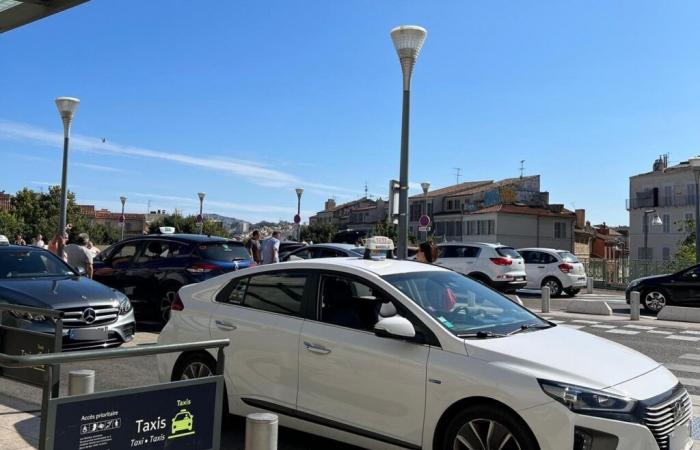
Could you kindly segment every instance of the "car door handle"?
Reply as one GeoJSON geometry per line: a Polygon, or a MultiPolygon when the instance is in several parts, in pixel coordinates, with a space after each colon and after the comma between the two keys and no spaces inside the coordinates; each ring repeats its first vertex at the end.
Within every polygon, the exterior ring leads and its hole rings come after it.
{"type": "Polygon", "coordinates": [[[215,320],[215,324],[218,328],[223,330],[226,331],[233,331],[237,329],[238,328],[234,325],[230,323],[223,321],[219,320],[215,320]]]}
{"type": "Polygon", "coordinates": [[[308,351],[319,354],[327,354],[331,353],[331,350],[321,345],[308,342],[304,341],[304,345],[308,351]]]}
{"type": "Polygon", "coordinates": [[[546,267],[544,266],[539,266],[536,268],[543,269],[546,267]]]}

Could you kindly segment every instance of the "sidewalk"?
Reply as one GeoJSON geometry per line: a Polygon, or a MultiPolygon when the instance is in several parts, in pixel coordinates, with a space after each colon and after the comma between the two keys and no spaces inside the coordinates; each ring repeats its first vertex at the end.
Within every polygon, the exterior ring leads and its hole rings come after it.
{"type": "Polygon", "coordinates": [[[38,448],[40,424],[40,412],[39,405],[34,404],[4,394],[0,394],[0,449],[5,450],[32,450],[38,448]]]}

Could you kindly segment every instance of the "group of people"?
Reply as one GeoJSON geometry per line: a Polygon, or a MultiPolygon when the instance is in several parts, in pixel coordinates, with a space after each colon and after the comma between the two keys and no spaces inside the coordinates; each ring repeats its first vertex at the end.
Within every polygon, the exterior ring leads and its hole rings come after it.
{"type": "MultiPolygon", "coordinates": [[[[101,251],[91,242],[88,233],[82,233],[78,235],[73,243],[68,244],[69,238],[67,233],[63,235],[57,234],[46,245],[41,234],[38,234],[32,241],[31,246],[45,249],[58,256],[74,268],[84,270],[86,276],[92,279],[93,269],[93,262],[94,258],[101,251]]],[[[20,233],[15,236],[14,244],[24,246],[28,245],[20,233]]]]}
{"type": "Polygon", "coordinates": [[[281,242],[279,237],[281,236],[279,231],[274,231],[269,238],[262,240],[259,230],[254,230],[251,235],[246,244],[246,248],[254,262],[259,265],[266,264],[271,264],[280,262],[279,257],[279,251],[281,242]]]}

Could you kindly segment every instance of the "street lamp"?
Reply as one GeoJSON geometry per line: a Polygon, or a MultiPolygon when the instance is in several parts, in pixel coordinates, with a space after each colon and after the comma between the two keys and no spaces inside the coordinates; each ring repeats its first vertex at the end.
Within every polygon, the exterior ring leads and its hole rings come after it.
{"type": "Polygon", "coordinates": [[[127,199],[128,198],[124,196],[120,196],[121,206],[122,206],[121,211],[120,221],[121,225],[121,240],[125,239],[124,238],[124,233],[126,224],[125,217],[125,203],[127,199]]]}
{"type": "MultiPolygon", "coordinates": [[[[423,191],[424,197],[424,213],[427,217],[428,216],[427,205],[427,197],[430,184],[429,182],[422,182],[421,185],[423,191]]],[[[428,232],[426,228],[424,239],[424,241],[428,241],[428,232]]]]}
{"type": "Polygon", "coordinates": [[[407,25],[394,28],[391,32],[391,37],[398,54],[403,74],[403,100],[400,169],[399,219],[398,259],[407,259],[408,224],[407,212],[408,208],[408,173],[409,151],[408,147],[409,133],[410,87],[413,68],[426,37],[427,32],[423,27],[407,25]]]}
{"type": "Polygon", "coordinates": [[[303,188],[297,188],[295,189],[297,196],[298,200],[297,211],[297,215],[294,219],[297,226],[297,241],[300,241],[300,228],[301,224],[300,207],[301,198],[304,190],[303,188]]]}
{"type": "MultiPolygon", "coordinates": [[[[650,214],[656,213],[656,209],[652,209],[643,211],[644,221],[644,226],[643,230],[644,234],[644,259],[647,260],[649,259],[648,244],[649,218],[648,220],[649,213],[650,214]]],[[[661,219],[657,213],[651,222],[652,225],[657,226],[664,224],[661,219]]]]}
{"type": "Polygon", "coordinates": [[[203,220],[204,222],[203,213],[203,202],[205,197],[205,193],[203,192],[199,192],[198,195],[200,203],[200,208],[199,212],[198,221],[199,234],[203,234],[203,220]]]}
{"type": "MultiPolygon", "coordinates": [[[[67,182],[68,160],[68,155],[70,132],[71,122],[81,100],[71,97],[59,97],[54,99],[64,126],[64,137],[63,160],[62,170],[61,193],[61,198],[58,233],[61,237],[66,233],[67,212],[67,182]]],[[[59,242],[58,254],[62,256],[64,244],[62,238],[59,242]]]]}
{"type": "Polygon", "coordinates": [[[696,263],[700,262],[700,223],[699,216],[700,218],[700,157],[689,158],[689,163],[693,170],[695,181],[695,214],[694,218],[695,226],[695,235],[696,263]]]}

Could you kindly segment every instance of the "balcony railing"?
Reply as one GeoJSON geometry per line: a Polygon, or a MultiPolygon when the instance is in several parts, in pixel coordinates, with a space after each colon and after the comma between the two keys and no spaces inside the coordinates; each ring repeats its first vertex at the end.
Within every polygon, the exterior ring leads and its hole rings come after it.
{"type": "Polygon", "coordinates": [[[652,198],[635,198],[626,200],[626,210],[635,209],[661,207],[682,207],[695,206],[695,195],[674,195],[669,197],[665,196],[659,196],[658,200],[658,204],[655,205],[652,198]]]}

